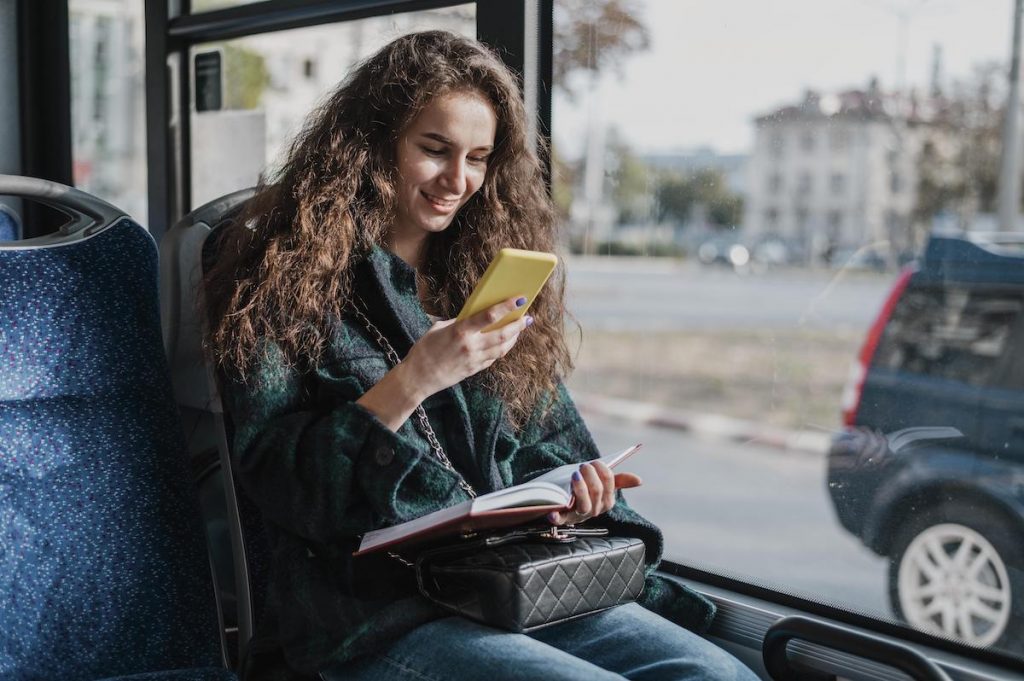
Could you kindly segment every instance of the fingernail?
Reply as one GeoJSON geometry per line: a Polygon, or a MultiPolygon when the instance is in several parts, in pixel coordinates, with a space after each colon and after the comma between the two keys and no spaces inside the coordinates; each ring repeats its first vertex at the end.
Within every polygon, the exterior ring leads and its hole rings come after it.
{"type": "Polygon", "coordinates": [[[532,324],[534,320],[532,316],[526,314],[525,319],[525,326],[529,327],[532,324]]]}
{"type": "Polygon", "coordinates": [[[525,297],[520,297],[515,301],[516,307],[521,307],[526,304],[527,300],[525,297]]]}
{"type": "Polygon", "coordinates": [[[572,475],[572,479],[575,481],[580,481],[582,478],[580,471],[576,470],[572,475]]]}
{"type": "Polygon", "coordinates": [[[557,524],[557,517],[556,512],[552,512],[547,515],[547,517],[548,521],[553,524],[557,524]]]}

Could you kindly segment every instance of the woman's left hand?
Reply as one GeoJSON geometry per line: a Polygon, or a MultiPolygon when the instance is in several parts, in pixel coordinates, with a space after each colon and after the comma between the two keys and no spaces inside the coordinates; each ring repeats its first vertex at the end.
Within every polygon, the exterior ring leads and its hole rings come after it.
{"type": "Polygon", "coordinates": [[[615,490],[639,486],[642,481],[637,475],[630,473],[613,474],[607,465],[599,461],[582,463],[578,472],[573,474],[572,489],[575,499],[573,506],[569,510],[548,514],[548,521],[555,525],[576,524],[605,513],[615,506],[615,490]]]}

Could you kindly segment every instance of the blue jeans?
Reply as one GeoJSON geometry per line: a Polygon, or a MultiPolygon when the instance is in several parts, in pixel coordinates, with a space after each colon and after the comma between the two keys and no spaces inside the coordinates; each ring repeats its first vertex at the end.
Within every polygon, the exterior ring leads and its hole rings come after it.
{"type": "Polygon", "coordinates": [[[734,657],[704,639],[633,603],[596,614],[545,628],[528,634],[514,634],[458,617],[450,617],[425,624],[401,638],[385,650],[323,672],[326,681],[605,681],[628,679],[639,681],[757,681],[757,677],[734,657]]]}

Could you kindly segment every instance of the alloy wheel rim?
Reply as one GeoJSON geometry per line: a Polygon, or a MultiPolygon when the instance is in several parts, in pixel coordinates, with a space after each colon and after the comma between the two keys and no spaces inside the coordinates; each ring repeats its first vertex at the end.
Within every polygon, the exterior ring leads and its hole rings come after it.
{"type": "Polygon", "coordinates": [[[960,640],[970,645],[985,647],[994,644],[1006,630],[1011,608],[1010,584],[1004,561],[989,541],[977,531],[962,525],[949,523],[931,526],[917,535],[907,548],[900,562],[898,576],[898,596],[902,612],[908,623],[915,628],[960,640]]]}

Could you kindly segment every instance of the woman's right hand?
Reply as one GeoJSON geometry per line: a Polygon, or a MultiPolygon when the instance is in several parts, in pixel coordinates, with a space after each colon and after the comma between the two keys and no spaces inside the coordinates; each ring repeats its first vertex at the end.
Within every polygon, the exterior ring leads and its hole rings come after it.
{"type": "Polygon", "coordinates": [[[512,297],[462,321],[446,320],[436,322],[412,347],[403,362],[406,371],[410,372],[424,399],[428,396],[454,385],[488,367],[511,350],[523,330],[533,322],[529,315],[488,332],[483,330],[527,302],[524,297],[512,297]]]}

